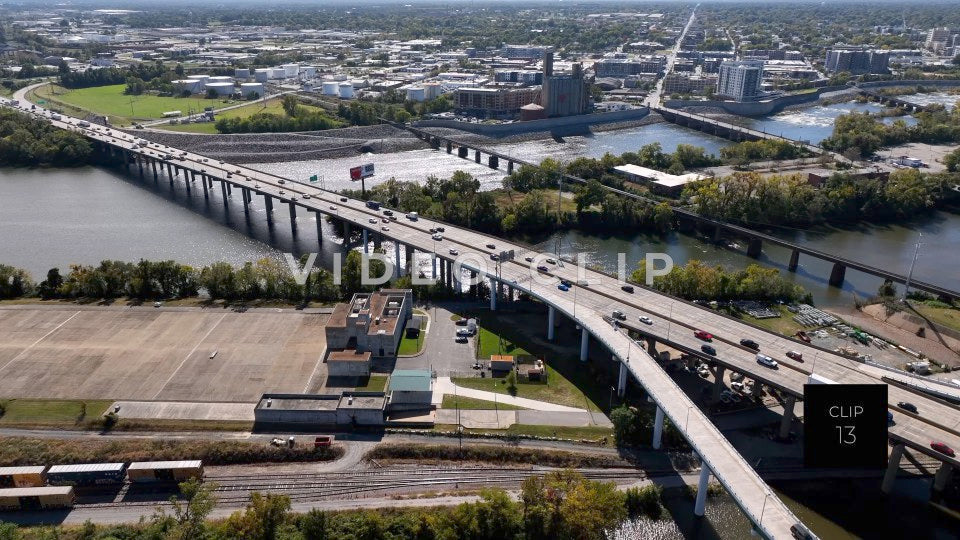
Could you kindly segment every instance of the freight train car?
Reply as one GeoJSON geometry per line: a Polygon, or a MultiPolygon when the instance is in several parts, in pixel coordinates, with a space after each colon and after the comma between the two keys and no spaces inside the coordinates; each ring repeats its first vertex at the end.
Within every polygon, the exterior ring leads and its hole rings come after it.
{"type": "Polygon", "coordinates": [[[53,465],[47,472],[47,480],[50,485],[92,485],[119,484],[124,482],[126,463],[92,463],[90,464],[64,465],[53,465]]]}
{"type": "Polygon", "coordinates": [[[0,467],[0,488],[40,487],[46,484],[45,466],[17,466],[13,467],[0,467]]]}
{"type": "Polygon", "coordinates": [[[58,486],[56,487],[33,487],[0,489],[0,510],[15,510],[22,511],[56,509],[72,508],[75,501],[74,490],[72,486],[58,486]]]}
{"type": "Polygon", "coordinates": [[[203,468],[201,460],[189,460],[187,461],[172,461],[138,462],[131,463],[127,469],[127,476],[130,482],[135,483],[166,482],[182,482],[194,478],[202,480],[203,474],[203,468]]]}

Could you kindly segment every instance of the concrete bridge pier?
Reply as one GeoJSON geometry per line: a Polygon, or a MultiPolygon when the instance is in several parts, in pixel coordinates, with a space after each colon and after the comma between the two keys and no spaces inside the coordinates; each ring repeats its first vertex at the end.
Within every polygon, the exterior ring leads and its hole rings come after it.
{"type": "Polygon", "coordinates": [[[712,388],[711,396],[713,401],[718,401],[720,397],[720,393],[724,388],[724,378],[726,367],[718,365],[713,371],[714,377],[714,382],[712,388]]]}
{"type": "Polygon", "coordinates": [[[448,141],[447,140],[446,147],[446,152],[451,155],[453,148],[452,142],[448,141]]]}
{"type": "Polygon", "coordinates": [[[845,277],[846,267],[839,263],[834,263],[829,280],[830,285],[838,288],[842,287],[845,277]]]}
{"type": "Polygon", "coordinates": [[[167,170],[169,183],[171,188],[174,188],[173,183],[174,177],[173,168],[171,164],[167,162],[167,170]]]}
{"type": "Polygon", "coordinates": [[[462,146],[457,149],[458,151],[458,157],[466,159],[468,154],[469,149],[466,147],[462,146]]]}
{"type": "Polygon", "coordinates": [[[189,172],[187,169],[183,169],[183,174],[184,178],[183,178],[186,190],[188,197],[191,193],[191,183],[189,177],[189,172]]]}
{"type": "Polygon", "coordinates": [[[479,149],[477,150],[475,150],[475,162],[477,163],[481,163],[481,153],[479,149]]]}
{"type": "Polygon", "coordinates": [[[415,248],[411,245],[404,245],[405,257],[405,268],[408,275],[412,276],[415,270],[414,265],[415,248]]]}
{"type": "Polygon", "coordinates": [[[292,201],[288,203],[289,207],[290,220],[291,224],[291,229],[293,234],[296,234],[297,230],[296,213],[296,204],[292,201]]]}
{"type": "Polygon", "coordinates": [[[365,254],[369,253],[368,235],[368,231],[367,227],[362,229],[362,234],[363,250],[365,254]]]}
{"type": "Polygon", "coordinates": [[[343,223],[343,236],[344,240],[342,246],[344,251],[349,251],[351,232],[351,226],[348,221],[344,220],[343,223]]]}
{"type": "Polygon", "coordinates": [[[784,413],[781,422],[779,433],[779,439],[785,439],[789,436],[790,430],[794,416],[794,409],[796,401],[796,396],[789,396],[784,404],[784,413]]]}
{"type": "Polygon", "coordinates": [[[395,279],[400,277],[402,275],[401,268],[402,262],[401,264],[400,243],[396,241],[394,242],[395,252],[395,266],[393,275],[395,279]]]}
{"type": "Polygon", "coordinates": [[[446,267],[446,279],[445,286],[449,289],[453,290],[454,270],[454,264],[453,260],[448,260],[450,261],[445,261],[446,267]]]}
{"type": "Polygon", "coordinates": [[[664,413],[658,404],[656,408],[652,447],[657,450],[661,449],[662,445],[662,436],[664,424],[664,413]]]}
{"type": "Polygon", "coordinates": [[[490,155],[488,158],[488,166],[493,169],[497,169],[499,165],[499,159],[498,157],[494,155],[490,155]]]}
{"type": "Polygon", "coordinates": [[[273,223],[272,211],[273,209],[273,202],[272,197],[266,194],[263,194],[265,206],[266,215],[268,223],[267,225],[272,227],[273,223]]]}
{"type": "Polygon", "coordinates": [[[154,159],[150,161],[152,168],[153,176],[155,181],[155,185],[158,181],[158,176],[157,163],[154,159]]]}
{"type": "Polygon", "coordinates": [[[512,161],[508,161],[507,164],[507,170],[508,174],[512,174],[514,167],[514,162],[512,161]]]}
{"type": "Polygon", "coordinates": [[[232,197],[232,184],[224,181],[224,182],[226,185],[227,192],[228,196],[232,197]]]}
{"type": "Polygon", "coordinates": [[[447,265],[445,259],[439,259],[439,280],[442,284],[446,285],[446,269],[447,265]]]}
{"type": "Polygon", "coordinates": [[[654,337],[649,337],[646,339],[647,347],[647,352],[656,359],[657,359],[656,341],[654,337]]]}
{"type": "Polygon", "coordinates": [[[471,283],[469,289],[469,295],[475,298],[477,295],[476,272],[471,270],[470,273],[471,283]]]}
{"type": "Polygon", "coordinates": [[[751,257],[756,258],[760,256],[762,251],[762,240],[758,238],[750,238],[747,251],[747,255],[751,257]]]}
{"type": "Polygon", "coordinates": [[[936,493],[942,493],[946,487],[953,473],[953,466],[949,463],[943,462],[935,474],[932,486],[932,490],[936,493]]]}
{"type": "Polygon", "coordinates": [[[318,245],[322,246],[323,242],[322,219],[322,214],[319,212],[314,212],[315,216],[317,235],[318,245]]]}
{"type": "Polygon", "coordinates": [[[143,157],[141,156],[137,156],[136,160],[138,165],[139,173],[140,178],[143,179],[144,177],[143,161],[143,157]]]}
{"type": "Polygon", "coordinates": [[[791,254],[790,260],[788,266],[788,271],[794,272],[797,270],[798,266],[800,252],[797,250],[793,250],[791,254]]]}
{"type": "Polygon", "coordinates": [[[580,356],[580,361],[585,363],[588,359],[588,352],[590,335],[585,326],[581,326],[581,333],[580,356]]]}
{"type": "Polygon", "coordinates": [[[617,389],[617,393],[618,397],[623,398],[625,394],[627,379],[628,372],[627,365],[627,360],[621,360],[620,362],[618,380],[617,389]]]}
{"type": "Polygon", "coordinates": [[[439,150],[440,146],[440,139],[436,137],[432,137],[434,138],[431,138],[430,143],[431,147],[435,150],[439,150]]]}
{"type": "Polygon", "coordinates": [[[221,186],[222,200],[224,208],[227,208],[228,204],[227,186],[226,182],[221,182],[221,186]]]}
{"type": "Polygon", "coordinates": [[[547,339],[553,341],[555,336],[555,309],[551,304],[548,308],[548,320],[547,339]]]}
{"type": "Polygon", "coordinates": [[[490,310],[495,312],[497,304],[498,285],[493,277],[489,278],[490,284],[490,310]]]}
{"type": "Polygon", "coordinates": [[[698,488],[694,511],[695,515],[702,517],[705,513],[705,506],[709,479],[711,472],[708,466],[701,458],[701,470],[698,484],[698,488]]]}
{"type": "Polygon", "coordinates": [[[246,188],[241,188],[241,192],[244,210],[244,214],[249,217],[249,202],[250,204],[249,195],[249,190],[246,188]]]}
{"type": "Polygon", "coordinates": [[[899,465],[902,458],[905,447],[904,443],[898,443],[891,449],[888,461],[888,465],[881,484],[881,491],[886,494],[889,494],[893,487],[895,482],[897,473],[899,469],[899,465]]]}

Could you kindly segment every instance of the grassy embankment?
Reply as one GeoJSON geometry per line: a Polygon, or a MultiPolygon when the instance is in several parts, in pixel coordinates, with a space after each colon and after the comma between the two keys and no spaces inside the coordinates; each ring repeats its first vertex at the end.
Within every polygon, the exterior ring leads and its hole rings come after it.
{"type": "Polygon", "coordinates": [[[449,394],[444,394],[441,408],[446,409],[479,410],[524,410],[524,407],[486,400],[449,394]]]}
{"type": "Polygon", "coordinates": [[[343,455],[343,447],[336,445],[328,449],[315,449],[311,446],[304,445],[291,449],[284,447],[275,447],[263,442],[188,440],[136,439],[78,439],[66,441],[58,439],[40,439],[21,437],[2,437],[0,441],[0,466],[143,461],[202,459],[205,465],[220,465],[269,462],[308,461],[326,461],[336,459],[343,455]]]}

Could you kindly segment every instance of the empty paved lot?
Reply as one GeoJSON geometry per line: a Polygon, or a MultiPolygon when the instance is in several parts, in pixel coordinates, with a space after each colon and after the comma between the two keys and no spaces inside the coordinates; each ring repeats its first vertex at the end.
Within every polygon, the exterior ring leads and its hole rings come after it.
{"type": "Polygon", "coordinates": [[[290,311],[252,310],[242,314],[220,309],[175,310],[118,308],[90,309],[65,307],[61,308],[0,309],[0,398],[100,398],[153,400],[226,401],[255,401],[264,392],[300,392],[318,389],[326,379],[326,366],[320,362],[325,348],[324,325],[328,315],[290,311]]]}

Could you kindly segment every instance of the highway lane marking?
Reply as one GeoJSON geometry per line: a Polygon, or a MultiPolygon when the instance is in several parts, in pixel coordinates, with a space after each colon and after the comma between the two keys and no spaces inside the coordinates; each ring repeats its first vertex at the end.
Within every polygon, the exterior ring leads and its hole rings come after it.
{"type": "Polygon", "coordinates": [[[158,397],[177,374],[180,370],[199,347],[203,343],[222,321],[227,315],[225,312],[217,321],[204,335],[196,344],[193,348],[185,357],[153,397],[155,401],[158,397]]]}
{"type": "Polygon", "coordinates": [[[0,371],[4,371],[7,367],[20,358],[35,346],[62,327],[82,311],[76,311],[75,313],[31,344],[10,360],[2,367],[0,367],[0,371]]]}

